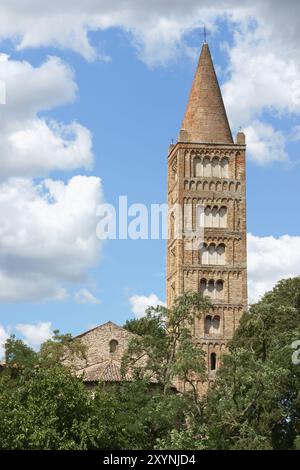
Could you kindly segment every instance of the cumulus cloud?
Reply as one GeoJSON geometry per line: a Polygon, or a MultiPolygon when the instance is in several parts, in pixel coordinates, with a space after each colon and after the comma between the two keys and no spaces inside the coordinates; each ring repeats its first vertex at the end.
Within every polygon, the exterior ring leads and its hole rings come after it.
{"type": "Polygon", "coordinates": [[[0,145],[0,159],[1,165],[0,178],[6,178],[10,176],[44,176],[55,170],[71,170],[82,167],[89,168],[93,161],[91,133],[88,129],[76,122],[66,124],[40,117],[39,113],[68,103],[74,100],[76,96],[77,88],[72,70],[58,58],[50,57],[39,66],[35,67],[25,61],[15,61],[2,54],[0,62],[0,80],[5,83],[6,93],[6,104],[1,108],[0,123],[1,128],[0,145]]]}
{"type": "Polygon", "coordinates": [[[139,318],[145,315],[145,312],[147,308],[152,306],[155,307],[159,305],[165,305],[165,303],[158,298],[156,294],[151,294],[148,296],[134,295],[129,298],[129,300],[133,314],[137,317],[139,318]]]}
{"type": "Polygon", "coordinates": [[[50,57],[39,66],[33,66],[29,62],[12,60],[3,53],[0,57],[0,81],[5,84],[5,105],[1,108],[0,123],[1,128],[0,143],[0,210],[2,223],[0,229],[0,301],[5,302],[64,300],[68,297],[68,284],[77,283],[85,279],[87,270],[97,262],[99,246],[95,236],[95,210],[102,198],[100,178],[79,176],[72,178],[66,183],[47,178],[38,183],[33,178],[40,176],[44,177],[57,170],[64,171],[90,167],[93,161],[92,146],[92,137],[90,131],[78,122],[62,123],[45,117],[45,113],[55,107],[68,104],[76,99],[77,87],[72,69],[57,57],[50,57]],[[39,116],[42,111],[44,117],[39,116]]]}
{"type": "Polygon", "coordinates": [[[38,349],[42,343],[51,338],[52,338],[53,334],[51,322],[40,322],[36,324],[20,324],[16,325],[15,330],[23,336],[23,339],[26,344],[34,349],[38,349]]]}
{"type": "Polygon", "coordinates": [[[84,288],[75,293],[74,298],[77,304],[99,304],[102,302],[88,290],[84,288]]]}
{"type": "Polygon", "coordinates": [[[228,49],[229,68],[226,72],[228,78],[224,88],[225,98],[234,127],[241,125],[247,127],[255,114],[256,120],[264,109],[276,109],[282,111],[299,112],[300,98],[299,70],[300,64],[300,37],[299,30],[300,6],[298,1],[293,0],[283,3],[278,0],[246,0],[242,2],[235,0],[223,0],[217,4],[208,0],[174,0],[170,9],[170,3],[153,0],[115,0],[108,2],[104,0],[86,0],[85,3],[67,0],[54,0],[46,7],[36,0],[24,3],[20,0],[13,0],[0,6],[0,37],[12,40],[18,49],[32,47],[51,46],[72,49],[90,60],[107,58],[106,54],[92,45],[89,33],[99,30],[103,31],[109,28],[120,28],[127,33],[142,60],[150,66],[166,64],[181,54],[193,55],[187,40],[187,34],[205,24],[212,33],[218,32],[219,20],[226,21],[234,34],[233,46],[228,49]],[[277,32],[284,31],[284,36],[277,32]]]}
{"type": "Polygon", "coordinates": [[[255,121],[243,130],[247,136],[247,144],[248,154],[252,159],[254,161],[259,164],[264,165],[268,164],[274,161],[286,161],[288,157],[285,147],[286,141],[284,134],[280,131],[276,131],[271,125],[258,121],[255,121]]]}
{"type": "Polygon", "coordinates": [[[253,24],[249,21],[242,30],[234,33],[234,46],[227,49],[229,63],[227,72],[228,78],[223,87],[223,94],[231,125],[235,129],[242,125],[246,134],[250,159],[259,164],[266,164],[276,161],[283,161],[288,158],[285,148],[290,135],[280,129],[281,123],[277,124],[279,129],[272,125],[264,115],[271,115],[276,118],[300,115],[300,61],[279,47],[272,35],[272,31],[262,29],[262,22],[253,32],[253,24]]]}
{"type": "Polygon", "coordinates": [[[264,237],[259,237],[248,233],[248,270],[249,302],[252,303],[256,301],[267,291],[273,288],[278,281],[284,278],[288,278],[300,275],[300,237],[286,235],[276,238],[272,236],[264,237]]]}
{"type": "MultiPolygon", "coordinates": [[[[121,28],[128,36],[139,56],[149,66],[164,65],[175,59],[181,54],[194,55],[187,38],[189,33],[201,27],[205,24],[212,34],[218,33],[220,20],[226,22],[233,35],[233,41],[227,49],[228,65],[225,70],[224,97],[234,130],[243,125],[246,130],[253,129],[253,122],[261,121],[263,112],[299,114],[300,110],[300,27],[300,5],[298,1],[260,0],[223,0],[216,3],[209,0],[174,0],[170,9],[170,2],[154,0],[113,0],[109,2],[105,0],[88,0],[84,2],[65,0],[53,0],[47,7],[36,0],[24,3],[19,0],[12,0],[0,6],[0,38],[11,39],[18,49],[32,47],[51,46],[70,49],[82,55],[88,60],[108,59],[104,51],[92,45],[90,34],[94,31],[103,31],[109,28],[121,28]]],[[[267,162],[282,160],[285,155],[284,148],[288,137],[284,133],[281,137],[282,143],[274,149],[269,146],[270,140],[265,138],[263,155],[267,156],[267,162]]],[[[266,163],[266,159],[261,154],[259,158],[251,152],[252,144],[248,155],[258,163],[266,163]]],[[[271,131],[277,139],[279,130],[274,127],[271,131]]],[[[90,159],[88,149],[82,165],[90,159]]]]}
{"type": "Polygon", "coordinates": [[[151,62],[168,60],[181,49],[187,33],[206,24],[209,29],[216,30],[220,19],[229,21],[236,26],[254,19],[261,28],[261,35],[270,36],[276,41],[281,42],[279,31],[285,30],[285,40],[296,47],[300,46],[300,38],[298,25],[300,14],[300,8],[297,0],[290,0],[284,3],[278,0],[245,0],[241,2],[237,0],[223,0],[216,3],[209,0],[173,0],[171,5],[168,1],[148,0],[113,0],[109,2],[105,0],[87,0],[83,3],[76,0],[54,0],[46,6],[37,0],[24,3],[20,0],[12,0],[0,6],[0,32],[2,38],[10,38],[19,50],[30,47],[51,46],[71,49],[79,53],[89,60],[106,57],[103,51],[94,48],[89,37],[90,32],[118,27],[129,33],[142,58],[151,62]]]}
{"type": "Polygon", "coordinates": [[[224,99],[227,105],[229,117],[234,127],[245,126],[254,116],[258,116],[265,110],[275,111],[276,114],[300,112],[300,64],[292,57],[282,55],[272,48],[273,44],[268,42],[256,32],[255,34],[251,31],[235,34],[235,42],[232,48],[227,48],[229,59],[228,72],[231,78],[223,85],[224,99]]]}
{"type": "Polygon", "coordinates": [[[12,179],[0,185],[0,210],[2,221],[0,229],[0,302],[11,302],[53,300],[63,300],[67,295],[67,284],[84,282],[86,275],[86,271],[97,263],[99,252],[99,242],[96,237],[95,231],[96,221],[96,207],[101,201],[101,180],[96,177],[77,176],[72,178],[66,183],[49,179],[37,184],[28,179],[12,179]]]}
{"type": "Polygon", "coordinates": [[[100,48],[93,47],[89,37],[89,33],[96,30],[103,30],[114,27],[121,28],[128,33],[141,58],[150,65],[167,61],[174,57],[181,48],[181,39],[189,31],[204,24],[213,24],[212,20],[216,12],[216,8],[212,8],[208,0],[200,2],[193,0],[174,0],[170,9],[170,3],[153,0],[113,0],[109,2],[105,0],[86,0],[84,4],[78,1],[62,0],[54,0],[46,7],[39,2],[34,0],[25,4],[19,0],[13,0],[5,5],[0,5],[0,33],[3,38],[10,38],[19,49],[49,45],[73,50],[79,53],[88,60],[107,59],[105,52],[100,48]]]}

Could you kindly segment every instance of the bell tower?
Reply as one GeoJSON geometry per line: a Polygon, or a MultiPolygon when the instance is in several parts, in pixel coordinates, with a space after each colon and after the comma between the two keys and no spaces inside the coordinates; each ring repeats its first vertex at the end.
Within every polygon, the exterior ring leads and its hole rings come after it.
{"type": "Polygon", "coordinates": [[[168,171],[169,237],[167,247],[167,303],[170,307],[177,296],[187,291],[196,291],[211,298],[213,307],[206,317],[195,321],[193,332],[194,339],[206,354],[209,377],[213,377],[219,365],[221,356],[238,325],[241,316],[247,307],[247,259],[246,236],[246,215],[245,134],[239,132],[234,143],[208,44],[204,42],[177,143],[170,145],[168,157],[168,171]],[[181,217],[172,209],[176,206],[181,209],[181,217]],[[187,225],[193,236],[188,236],[186,229],[187,225]]]}

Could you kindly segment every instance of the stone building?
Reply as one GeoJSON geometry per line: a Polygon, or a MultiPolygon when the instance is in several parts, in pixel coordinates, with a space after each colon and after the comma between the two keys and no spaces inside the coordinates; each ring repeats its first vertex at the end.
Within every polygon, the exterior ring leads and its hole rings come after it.
{"type": "MultiPolygon", "coordinates": [[[[82,378],[87,387],[92,387],[97,384],[100,380],[104,382],[120,382],[123,380],[121,376],[121,365],[122,357],[127,348],[129,340],[136,335],[110,321],[102,325],[96,327],[77,336],[75,339],[80,340],[85,347],[85,359],[77,359],[73,365],[76,375],[82,378]]],[[[125,377],[125,380],[130,380],[130,377],[125,377]]],[[[68,364],[66,360],[66,365],[68,364]]]]}
{"type": "Polygon", "coordinates": [[[204,42],[177,143],[170,146],[168,157],[169,238],[167,248],[167,306],[171,306],[177,296],[186,291],[195,291],[210,297],[213,303],[213,308],[205,317],[195,321],[193,332],[194,339],[206,353],[208,372],[212,378],[220,362],[220,357],[232,336],[247,305],[246,211],[245,136],[242,132],[238,132],[235,143],[233,140],[208,44],[204,42]],[[173,209],[176,205],[182,209],[181,218],[173,209]]]}

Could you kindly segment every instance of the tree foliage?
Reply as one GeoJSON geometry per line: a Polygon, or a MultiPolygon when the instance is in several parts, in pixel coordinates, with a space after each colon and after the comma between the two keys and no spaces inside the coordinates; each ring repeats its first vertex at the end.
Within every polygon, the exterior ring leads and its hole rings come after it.
{"type": "Polygon", "coordinates": [[[192,333],[196,321],[211,307],[209,300],[204,299],[197,293],[188,292],[177,298],[171,310],[163,306],[149,307],[145,319],[136,320],[126,327],[131,326],[131,331],[142,332],[144,333],[133,338],[130,342],[126,353],[123,359],[123,366],[124,372],[129,370],[134,372],[134,376],[155,382],[162,387],[163,393],[167,393],[170,388],[174,388],[177,381],[181,381],[184,387],[187,382],[193,389],[194,385],[192,378],[195,374],[199,376],[203,375],[205,367],[203,351],[193,342],[192,333]],[[147,330],[146,325],[151,327],[147,330]]]}
{"type": "Polygon", "coordinates": [[[7,449],[208,449],[300,449],[300,365],[292,358],[295,342],[300,340],[300,277],[280,282],[244,315],[230,345],[229,354],[224,355],[214,384],[207,395],[200,397],[196,392],[193,381],[195,377],[205,380],[204,357],[192,338],[195,317],[199,318],[210,306],[209,301],[201,298],[196,294],[187,293],[177,299],[172,310],[161,307],[149,309],[145,317],[127,322],[125,327],[137,335],[130,344],[123,362],[123,371],[130,371],[135,380],[114,385],[101,382],[92,394],[62,362],[85,354],[84,348],[69,335],[62,335],[58,332],[36,352],[14,337],[9,338],[5,347],[6,369],[0,374],[0,449],[7,449]],[[174,386],[179,381],[181,385],[177,392],[174,386]]]}
{"type": "Polygon", "coordinates": [[[292,362],[292,343],[300,338],[300,278],[282,280],[273,290],[265,295],[261,301],[251,307],[249,313],[244,315],[230,345],[230,354],[225,357],[214,387],[207,399],[207,420],[209,424],[212,443],[215,448],[229,449],[293,449],[299,440],[300,428],[300,366],[292,362]]]}

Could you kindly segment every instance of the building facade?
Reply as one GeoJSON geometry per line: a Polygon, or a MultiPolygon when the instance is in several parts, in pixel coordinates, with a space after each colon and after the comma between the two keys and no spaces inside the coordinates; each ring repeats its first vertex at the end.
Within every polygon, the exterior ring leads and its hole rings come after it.
{"type": "Polygon", "coordinates": [[[177,296],[187,291],[195,291],[211,298],[213,307],[206,317],[196,320],[192,332],[195,340],[206,354],[209,375],[213,376],[220,363],[220,357],[232,336],[247,305],[247,274],[246,213],[245,136],[242,132],[238,133],[235,141],[233,140],[208,44],[204,43],[202,49],[177,143],[170,145],[168,157],[168,175],[169,235],[167,247],[167,304],[170,308],[177,296]],[[177,208],[181,211],[179,217],[177,208]]]}
{"type": "Polygon", "coordinates": [[[92,388],[100,381],[107,382],[121,382],[125,380],[131,380],[130,376],[122,377],[121,370],[121,366],[122,358],[127,349],[129,342],[136,335],[110,321],[81,334],[74,339],[80,340],[85,348],[85,358],[77,358],[71,362],[67,358],[64,365],[69,365],[74,371],[77,376],[81,378],[87,387],[92,388]]]}

